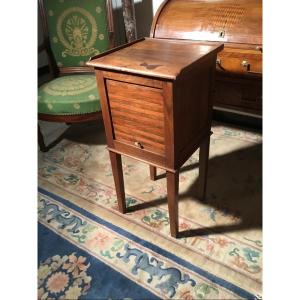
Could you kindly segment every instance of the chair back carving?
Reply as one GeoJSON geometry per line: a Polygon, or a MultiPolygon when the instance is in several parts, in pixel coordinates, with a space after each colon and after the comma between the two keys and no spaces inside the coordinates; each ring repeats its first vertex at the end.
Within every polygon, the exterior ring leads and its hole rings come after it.
{"type": "Polygon", "coordinates": [[[90,57],[106,51],[114,46],[113,35],[113,21],[111,0],[90,0],[86,1],[78,0],[39,0],[39,5],[43,28],[44,38],[44,45],[48,53],[48,57],[53,73],[64,73],[85,72],[90,69],[84,65],[90,57]]]}

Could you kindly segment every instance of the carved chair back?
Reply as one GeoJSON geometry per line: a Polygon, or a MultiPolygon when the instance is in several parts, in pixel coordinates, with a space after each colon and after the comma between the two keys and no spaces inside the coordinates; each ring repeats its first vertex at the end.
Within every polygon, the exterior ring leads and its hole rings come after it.
{"type": "Polygon", "coordinates": [[[39,6],[44,37],[43,46],[47,52],[50,68],[55,77],[63,73],[76,73],[94,71],[85,65],[85,63],[90,57],[110,49],[114,46],[114,32],[111,0],[90,0],[86,1],[78,0],[39,0],[39,6]]]}

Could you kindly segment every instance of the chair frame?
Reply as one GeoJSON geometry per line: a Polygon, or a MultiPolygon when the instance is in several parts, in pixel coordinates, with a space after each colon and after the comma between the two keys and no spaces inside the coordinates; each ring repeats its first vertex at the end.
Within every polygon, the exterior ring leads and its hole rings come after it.
{"type": "MultiPolygon", "coordinates": [[[[39,12],[41,17],[43,36],[43,40],[42,44],[38,46],[38,53],[46,51],[48,62],[50,69],[50,73],[53,79],[63,75],[78,73],[79,74],[90,73],[94,73],[93,68],[87,66],[79,67],[58,67],[53,53],[51,47],[48,31],[48,24],[43,0],[39,0],[39,12]]],[[[76,123],[92,121],[97,120],[102,120],[102,111],[96,112],[83,114],[71,115],[54,115],[50,114],[38,113],[38,120],[53,122],[71,123],[76,123]]],[[[109,46],[108,50],[115,46],[114,31],[114,27],[112,5],[112,0],[106,0],[107,20],[109,40],[109,46]]],[[[49,150],[45,145],[43,137],[39,125],[38,126],[38,141],[40,150],[44,152],[49,150]]]]}

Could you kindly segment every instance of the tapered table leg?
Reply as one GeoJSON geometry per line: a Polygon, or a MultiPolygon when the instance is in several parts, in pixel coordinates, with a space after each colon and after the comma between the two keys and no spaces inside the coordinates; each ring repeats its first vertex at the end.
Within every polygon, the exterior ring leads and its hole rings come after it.
{"type": "Polygon", "coordinates": [[[123,177],[122,164],[121,155],[113,152],[109,151],[110,158],[112,169],[115,185],[118,203],[119,211],[123,213],[127,212],[126,211],[125,193],[124,188],[124,181],[123,177]]]}
{"type": "Polygon", "coordinates": [[[157,179],[157,168],[153,166],[150,165],[149,168],[150,166],[150,178],[153,182],[154,181],[157,179]]]}
{"type": "Polygon", "coordinates": [[[200,189],[200,196],[203,201],[204,201],[206,196],[207,176],[208,167],[209,153],[210,139],[210,135],[201,143],[200,147],[199,156],[199,171],[200,183],[199,181],[200,189]]]}
{"type": "Polygon", "coordinates": [[[168,206],[169,214],[170,226],[171,236],[176,238],[178,234],[178,198],[179,178],[179,172],[177,171],[174,173],[168,171],[166,172],[167,180],[167,188],[168,206]]]}

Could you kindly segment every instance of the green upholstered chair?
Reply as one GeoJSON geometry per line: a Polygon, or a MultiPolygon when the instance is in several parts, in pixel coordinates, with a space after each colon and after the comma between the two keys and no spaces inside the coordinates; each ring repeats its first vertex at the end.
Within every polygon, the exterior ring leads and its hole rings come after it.
{"type": "MultiPolygon", "coordinates": [[[[52,77],[50,81],[40,86],[38,90],[38,116],[39,120],[70,123],[89,121],[101,118],[101,110],[99,96],[97,89],[95,76],[93,70],[85,65],[90,57],[110,49],[114,46],[112,7],[111,0],[39,0],[39,7],[42,23],[44,38],[43,43],[38,50],[40,52],[46,50],[52,77]]],[[[47,151],[40,128],[38,127],[39,146],[41,151],[47,151]]]]}

